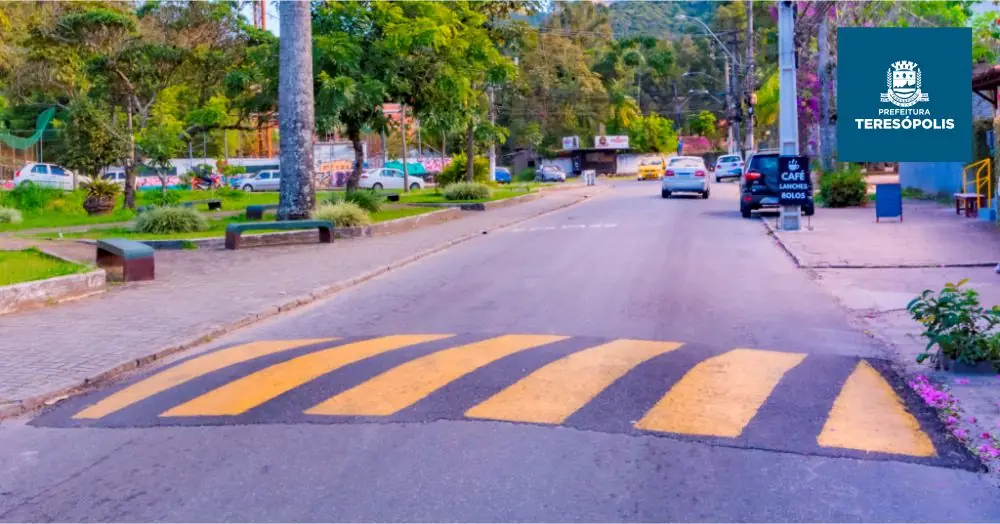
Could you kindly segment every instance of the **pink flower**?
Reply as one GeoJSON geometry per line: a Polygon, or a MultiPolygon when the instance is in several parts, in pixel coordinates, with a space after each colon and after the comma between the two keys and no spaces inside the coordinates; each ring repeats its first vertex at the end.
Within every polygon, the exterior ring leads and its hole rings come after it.
{"type": "Polygon", "coordinates": [[[958,378],[960,379],[955,379],[954,383],[957,385],[966,385],[970,383],[969,379],[963,378],[958,378]]]}
{"type": "Polygon", "coordinates": [[[951,425],[955,424],[959,421],[958,420],[957,418],[953,416],[949,416],[946,420],[946,424],[951,425]]]}
{"type": "Polygon", "coordinates": [[[972,416],[970,416],[968,420],[970,424],[971,423],[973,424],[977,423],[977,421],[976,417],[972,416]]]}
{"type": "Polygon", "coordinates": [[[982,432],[980,436],[981,439],[992,439],[992,435],[988,432],[982,432]]]}
{"type": "Polygon", "coordinates": [[[958,428],[954,429],[953,428],[953,432],[954,436],[962,440],[965,440],[968,436],[968,431],[964,429],[958,428]]]}

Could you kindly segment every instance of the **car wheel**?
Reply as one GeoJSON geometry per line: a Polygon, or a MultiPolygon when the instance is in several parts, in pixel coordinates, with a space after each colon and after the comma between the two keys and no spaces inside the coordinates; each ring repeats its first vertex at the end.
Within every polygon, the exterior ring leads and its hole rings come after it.
{"type": "Polygon", "coordinates": [[[380,183],[374,183],[371,188],[374,192],[375,191],[383,189],[383,185],[380,183]]]}
{"type": "Polygon", "coordinates": [[[416,190],[420,189],[420,187],[418,183],[412,183],[410,186],[410,190],[416,190]]]}
{"type": "Polygon", "coordinates": [[[253,192],[253,188],[252,185],[248,184],[247,184],[243,186],[242,189],[245,192],[253,192]]]}
{"type": "Polygon", "coordinates": [[[715,182],[720,184],[721,180],[719,176],[715,176],[715,182]]]}
{"type": "Polygon", "coordinates": [[[670,197],[671,193],[670,191],[666,190],[661,190],[661,198],[663,198],[665,199],[670,197]]]}
{"type": "Polygon", "coordinates": [[[749,205],[741,204],[740,209],[740,210],[742,217],[748,219],[752,217],[752,210],[750,206],[749,205]]]}
{"type": "Polygon", "coordinates": [[[708,199],[710,195],[710,191],[709,190],[705,190],[707,191],[702,192],[702,198],[704,199],[708,199]]]}

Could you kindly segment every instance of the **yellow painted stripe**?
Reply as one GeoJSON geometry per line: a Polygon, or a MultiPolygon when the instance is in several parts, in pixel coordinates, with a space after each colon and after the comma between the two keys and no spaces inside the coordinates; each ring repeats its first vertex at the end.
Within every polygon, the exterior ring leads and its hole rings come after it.
{"type": "Polygon", "coordinates": [[[307,354],[266,368],[220,387],[165,412],[162,416],[216,416],[241,414],[295,388],[342,367],[364,359],[411,345],[447,338],[452,335],[396,335],[355,342],[307,354]]]}
{"type": "Polygon", "coordinates": [[[264,356],[311,344],[334,341],[334,338],[279,341],[260,341],[216,351],[184,362],[130,386],[105,398],[75,415],[73,419],[98,419],[178,385],[182,384],[217,370],[264,356]]]}
{"type": "Polygon", "coordinates": [[[571,415],[590,401],[603,390],[636,366],[656,356],[679,348],[682,344],[674,342],[661,342],[634,340],[617,340],[612,342],[583,350],[546,365],[492,397],[468,410],[465,415],[473,418],[555,424],[562,423],[571,415]]]}
{"type": "Polygon", "coordinates": [[[802,354],[746,349],[736,349],[702,362],[689,371],[635,426],[640,429],[654,431],[725,437],[738,437],[787,371],[799,364],[806,356],[802,354]]]}
{"type": "Polygon", "coordinates": [[[306,411],[307,414],[322,415],[390,415],[411,405],[449,383],[475,370],[502,358],[526,349],[562,340],[568,337],[541,335],[506,335],[441,351],[403,364],[333,397],[306,411]]]}
{"type": "Polygon", "coordinates": [[[935,449],[929,438],[920,428],[918,421],[907,411],[893,389],[877,371],[863,359],[846,381],[831,410],[817,441],[820,446],[842,448],[926,457],[935,455],[935,449]]]}

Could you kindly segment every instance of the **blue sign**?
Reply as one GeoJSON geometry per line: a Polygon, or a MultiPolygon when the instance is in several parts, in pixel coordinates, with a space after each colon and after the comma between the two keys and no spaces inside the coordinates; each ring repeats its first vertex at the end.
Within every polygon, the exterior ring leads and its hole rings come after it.
{"type": "Polygon", "coordinates": [[[883,217],[898,217],[902,222],[902,199],[901,184],[896,183],[894,184],[880,184],[876,185],[876,196],[875,201],[876,221],[883,217]]]}
{"type": "Polygon", "coordinates": [[[970,28],[838,28],[837,128],[838,162],[970,162],[972,147],[972,99],[970,95],[971,61],[957,58],[971,56],[972,36],[970,28]]]}

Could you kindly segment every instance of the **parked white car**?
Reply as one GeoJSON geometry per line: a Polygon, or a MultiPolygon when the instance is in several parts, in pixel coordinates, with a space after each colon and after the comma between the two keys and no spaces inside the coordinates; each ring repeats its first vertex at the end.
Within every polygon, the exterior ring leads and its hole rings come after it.
{"type": "MultiPolygon", "coordinates": [[[[73,172],[58,165],[45,163],[32,163],[27,164],[15,172],[14,181],[16,186],[27,184],[35,184],[40,186],[49,187],[66,190],[73,190],[74,176],[73,172]]],[[[89,182],[90,178],[82,175],[77,175],[76,178],[77,183],[89,182]]]]}
{"type": "Polygon", "coordinates": [[[125,172],[121,170],[111,170],[101,175],[101,179],[107,180],[115,183],[123,187],[125,186],[126,176],[125,172]]]}
{"type": "MultiPolygon", "coordinates": [[[[363,172],[359,181],[359,187],[367,189],[379,190],[382,189],[403,189],[404,185],[403,171],[395,169],[378,168],[363,172]]],[[[414,175],[409,175],[409,189],[414,190],[423,188],[425,183],[421,177],[414,175]]]]}
{"type": "Polygon", "coordinates": [[[566,175],[558,165],[545,165],[540,167],[536,173],[536,181],[545,182],[564,182],[566,179],[566,175]]]}
{"type": "Polygon", "coordinates": [[[264,170],[253,175],[240,179],[238,183],[240,189],[247,192],[262,191],[277,191],[280,187],[280,170],[264,170]]]}

